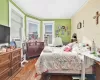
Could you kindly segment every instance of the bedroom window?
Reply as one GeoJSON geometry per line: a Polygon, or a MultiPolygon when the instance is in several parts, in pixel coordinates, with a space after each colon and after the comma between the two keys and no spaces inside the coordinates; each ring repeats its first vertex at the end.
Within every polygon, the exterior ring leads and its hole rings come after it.
{"type": "Polygon", "coordinates": [[[52,44],[53,43],[54,35],[54,21],[43,21],[43,41],[45,41],[45,36],[48,36],[48,42],[47,40],[48,44],[52,44]]]}
{"type": "Polygon", "coordinates": [[[33,19],[27,17],[27,37],[30,38],[31,38],[32,33],[33,34],[35,38],[36,39],[40,37],[40,21],[33,19]]]}
{"type": "Polygon", "coordinates": [[[10,31],[12,39],[13,38],[17,38],[21,39],[22,37],[21,31],[23,24],[23,19],[16,11],[12,10],[11,13],[12,14],[11,17],[11,27],[10,31]]]}
{"type": "Polygon", "coordinates": [[[9,20],[10,34],[10,40],[14,39],[17,45],[17,47],[21,47],[21,44],[25,38],[25,34],[24,29],[25,28],[24,23],[25,25],[24,21],[24,17],[25,15],[19,10],[11,3],[9,1],[9,20]]]}

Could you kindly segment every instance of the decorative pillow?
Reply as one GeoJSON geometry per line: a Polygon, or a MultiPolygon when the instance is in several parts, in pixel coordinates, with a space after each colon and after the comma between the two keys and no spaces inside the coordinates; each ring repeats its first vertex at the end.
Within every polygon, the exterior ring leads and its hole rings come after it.
{"type": "Polygon", "coordinates": [[[72,47],[73,45],[73,43],[70,43],[66,46],[72,47]]]}
{"type": "Polygon", "coordinates": [[[64,51],[69,52],[71,52],[72,48],[70,47],[66,47],[64,50],[64,51]]]}

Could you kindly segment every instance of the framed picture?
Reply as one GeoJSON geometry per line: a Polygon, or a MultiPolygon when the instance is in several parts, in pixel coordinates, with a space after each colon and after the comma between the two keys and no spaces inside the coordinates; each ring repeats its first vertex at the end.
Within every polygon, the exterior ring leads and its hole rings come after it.
{"type": "Polygon", "coordinates": [[[82,23],[80,21],[77,25],[77,29],[83,28],[82,27],[82,23]]]}

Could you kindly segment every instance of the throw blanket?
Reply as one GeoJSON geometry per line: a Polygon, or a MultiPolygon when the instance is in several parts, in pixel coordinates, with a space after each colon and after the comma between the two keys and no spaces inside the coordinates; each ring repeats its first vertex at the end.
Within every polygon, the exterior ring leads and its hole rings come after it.
{"type": "Polygon", "coordinates": [[[59,48],[51,47],[52,48],[52,52],[48,51],[49,52],[42,51],[42,52],[35,65],[37,73],[38,74],[42,74],[42,73],[47,71],[50,70],[62,70],[66,69],[77,70],[81,70],[81,60],[80,55],[79,57],[77,53],[67,52],[65,52],[61,49],[63,48],[59,48]]]}

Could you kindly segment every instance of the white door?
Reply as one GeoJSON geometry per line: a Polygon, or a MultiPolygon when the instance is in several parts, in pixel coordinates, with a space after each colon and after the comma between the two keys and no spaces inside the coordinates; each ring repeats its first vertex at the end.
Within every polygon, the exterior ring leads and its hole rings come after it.
{"type": "Polygon", "coordinates": [[[43,21],[43,42],[44,40],[45,35],[49,36],[48,37],[48,44],[52,44],[53,43],[54,35],[54,21],[43,21]]]}

